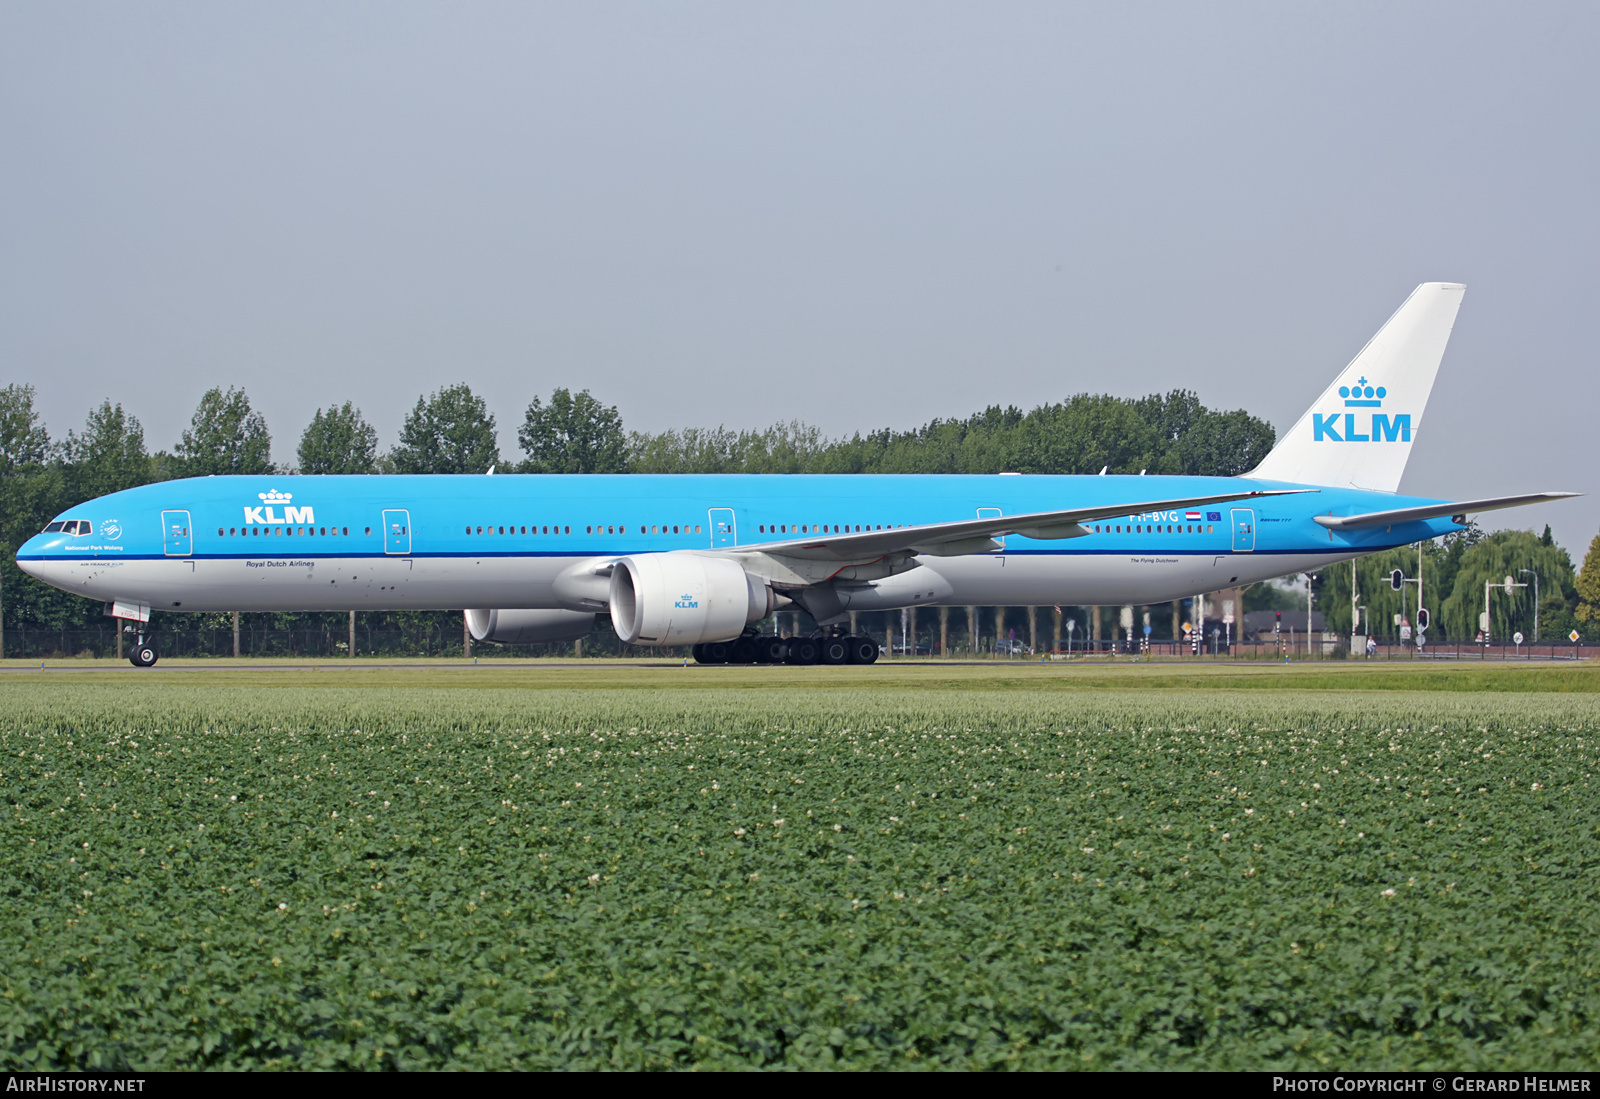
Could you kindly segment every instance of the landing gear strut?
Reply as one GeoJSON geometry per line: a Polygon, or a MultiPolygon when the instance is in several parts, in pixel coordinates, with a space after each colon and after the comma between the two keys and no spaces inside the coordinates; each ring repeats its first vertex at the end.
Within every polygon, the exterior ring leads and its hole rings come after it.
{"type": "Polygon", "coordinates": [[[134,667],[147,668],[154,666],[160,658],[152,642],[147,639],[143,631],[139,631],[128,659],[134,667]]]}

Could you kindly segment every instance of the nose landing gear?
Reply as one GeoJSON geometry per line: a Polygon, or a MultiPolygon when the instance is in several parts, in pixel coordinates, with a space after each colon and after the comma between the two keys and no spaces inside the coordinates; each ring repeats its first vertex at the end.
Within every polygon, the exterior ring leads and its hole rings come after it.
{"type": "MultiPolygon", "coordinates": [[[[148,668],[154,666],[160,658],[152,642],[148,641],[142,632],[138,632],[132,650],[128,658],[133,667],[148,668]]],[[[128,632],[133,632],[130,626],[128,632]]]]}

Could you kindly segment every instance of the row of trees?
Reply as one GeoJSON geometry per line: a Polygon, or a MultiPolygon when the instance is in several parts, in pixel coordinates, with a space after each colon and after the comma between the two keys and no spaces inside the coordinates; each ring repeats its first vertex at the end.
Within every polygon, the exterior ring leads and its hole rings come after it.
{"type": "MultiPolygon", "coordinates": [[[[561,389],[529,403],[517,434],[521,459],[508,462],[499,451],[496,418],[466,384],[445,387],[416,401],[392,449],[380,452],[377,431],[351,402],[319,409],[300,436],[293,464],[274,466],[269,426],[241,388],[208,390],[172,450],[149,451],[138,419],[110,400],[90,411],[82,428],[53,441],[35,409],[33,387],[13,384],[0,388],[0,572],[6,627],[81,628],[99,625],[98,607],[28,579],[14,565],[15,548],[53,516],[76,503],[137,485],[184,476],[243,474],[481,473],[492,467],[535,473],[995,473],[1005,471],[1060,474],[1127,473],[1235,476],[1252,468],[1274,444],[1273,428],[1244,411],[1212,411],[1186,390],[1132,400],[1086,393],[1028,411],[994,406],[964,419],[937,419],[909,431],[886,429],[834,439],[798,421],[756,430],[684,428],[654,434],[626,430],[619,412],[588,393],[561,389]]],[[[1540,577],[1540,629],[1547,638],[1575,627],[1600,637],[1600,536],[1579,576],[1551,537],[1508,531],[1484,537],[1475,529],[1422,547],[1425,585],[1438,630],[1454,637],[1473,635],[1485,580],[1533,568],[1540,577]]],[[[1358,590],[1371,622],[1388,622],[1402,601],[1383,580],[1393,567],[1416,573],[1415,549],[1368,557],[1356,565],[1358,590]]],[[[1341,566],[1316,579],[1316,605],[1328,615],[1329,628],[1348,633],[1350,568],[1341,566]]],[[[1532,622],[1532,589],[1490,600],[1496,624],[1532,622]]],[[[275,630],[327,628],[315,616],[273,615],[275,630]]],[[[396,617],[387,626],[414,632],[444,624],[396,617]]]]}
{"type": "Polygon", "coordinates": [[[1392,589],[1389,575],[1398,568],[1408,579],[1417,577],[1420,564],[1425,606],[1431,611],[1430,639],[1473,640],[1484,605],[1485,582],[1493,585],[1490,601],[1490,638],[1507,642],[1518,630],[1531,640],[1536,630],[1543,641],[1563,639],[1575,628],[1591,639],[1600,639],[1600,590],[1600,541],[1600,535],[1592,543],[1580,577],[1566,549],[1556,544],[1547,525],[1541,536],[1528,531],[1504,530],[1485,535],[1474,523],[1467,530],[1436,540],[1368,556],[1324,571],[1313,580],[1314,605],[1325,615],[1329,631],[1351,634],[1352,606],[1365,606],[1363,631],[1382,638],[1396,636],[1395,615],[1416,622],[1416,585],[1407,583],[1399,593],[1392,589]],[[1500,585],[1507,574],[1526,586],[1506,595],[1500,585]],[[1355,598],[1352,602],[1352,566],[1355,598]]]}

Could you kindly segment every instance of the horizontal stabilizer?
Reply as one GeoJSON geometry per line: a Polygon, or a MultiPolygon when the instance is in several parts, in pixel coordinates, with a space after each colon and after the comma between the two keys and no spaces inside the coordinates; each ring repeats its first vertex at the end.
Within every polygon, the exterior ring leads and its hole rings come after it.
{"type": "Polygon", "coordinates": [[[1582,495],[1568,492],[1547,492],[1507,497],[1440,503],[1414,507],[1373,512],[1351,516],[1315,516],[1316,523],[1333,530],[1365,529],[1446,516],[1457,516],[1460,523],[1467,514],[1513,507],[1582,495]]]}

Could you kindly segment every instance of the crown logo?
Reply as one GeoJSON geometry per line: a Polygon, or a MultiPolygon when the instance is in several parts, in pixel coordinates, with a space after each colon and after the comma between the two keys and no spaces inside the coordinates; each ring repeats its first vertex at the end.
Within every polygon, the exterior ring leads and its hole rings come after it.
{"type": "Polygon", "coordinates": [[[267,504],[282,503],[286,502],[292,499],[292,494],[288,493],[281,493],[274,489],[264,493],[258,493],[258,498],[262,500],[267,504]]]}
{"type": "Polygon", "coordinates": [[[1381,407],[1382,399],[1388,395],[1385,387],[1370,385],[1363,375],[1355,386],[1340,386],[1338,391],[1346,407],[1381,407]]]}

